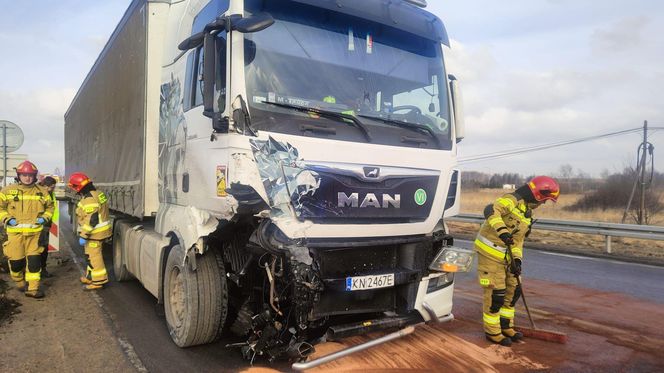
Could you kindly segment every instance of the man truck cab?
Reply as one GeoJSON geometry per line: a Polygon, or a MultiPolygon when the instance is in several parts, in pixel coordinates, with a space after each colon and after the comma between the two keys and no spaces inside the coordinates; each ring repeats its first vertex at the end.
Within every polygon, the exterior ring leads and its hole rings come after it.
{"type": "MultiPolygon", "coordinates": [[[[114,48],[131,26],[143,35],[143,66],[131,60],[145,77],[137,94],[145,103],[143,114],[136,114],[144,131],[139,133],[141,147],[135,179],[94,169],[88,171],[106,193],[117,216],[113,238],[115,276],[122,280],[136,277],[164,306],[172,341],[183,347],[214,341],[227,331],[236,334],[242,355],[252,360],[257,356],[303,358],[313,351],[312,343],[323,338],[336,339],[359,333],[451,319],[454,272],[468,270],[472,253],[453,247],[443,217],[458,213],[459,178],[456,150],[463,131],[457,82],[445,70],[443,50],[450,47],[446,32],[439,18],[423,9],[424,0],[284,0],[134,1],[65,116],[67,132],[76,128],[85,116],[77,103],[114,48]]],[[[68,166],[95,168],[79,156],[86,151],[68,151],[68,166]]],[[[116,139],[113,152],[122,154],[123,142],[116,139]]],[[[120,129],[127,121],[110,119],[120,129]]],[[[101,111],[123,110],[106,105],[101,111]]]]}

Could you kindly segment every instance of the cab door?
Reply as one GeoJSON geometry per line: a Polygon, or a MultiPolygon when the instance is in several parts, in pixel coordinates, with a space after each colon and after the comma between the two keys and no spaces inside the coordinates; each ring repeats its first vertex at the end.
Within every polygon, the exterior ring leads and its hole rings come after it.
{"type": "MultiPolygon", "coordinates": [[[[224,139],[229,135],[225,133],[213,133],[212,120],[203,114],[203,65],[205,58],[205,49],[201,46],[187,52],[183,113],[186,124],[185,147],[183,154],[183,169],[179,177],[180,191],[177,198],[178,204],[188,205],[207,210],[218,211],[224,207],[228,159],[228,148],[224,139]]],[[[222,30],[215,35],[216,62],[215,97],[215,111],[227,117],[226,97],[228,49],[227,32],[222,30]]],[[[229,6],[228,0],[217,1],[213,0],[204,7],[193,20],[192,34],[203,30],[205,25],[227,11],[229,6]]]]}

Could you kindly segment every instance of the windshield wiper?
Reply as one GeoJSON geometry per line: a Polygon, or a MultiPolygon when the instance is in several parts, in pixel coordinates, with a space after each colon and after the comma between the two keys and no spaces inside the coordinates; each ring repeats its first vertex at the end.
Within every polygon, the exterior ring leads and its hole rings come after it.
{"type": "Polygon", "coordinates": [[[435,134],[428,126],[422,124],[407,122],[389,118],[384,118],[376,116],[358,114],[360,117],[372,119],[381,121],[388,124],[418,132],[425,132],[432,137],[438,146],[439,147],[441,146],[439,138],[435,134]]]}
{"type": "Polygon", "coordinates": [[[348,123],[346,120],[350,121],[356,127],[361,130],[365,137],[368,142],[372,142],[372,138],[366,126],[353,115],[332,111],[290,104],[272,102],[263,100],[262,103],[295,110],[300,112],[309,113],[309,112],[317,114],[324,118],[331,119],[348,123]]]}

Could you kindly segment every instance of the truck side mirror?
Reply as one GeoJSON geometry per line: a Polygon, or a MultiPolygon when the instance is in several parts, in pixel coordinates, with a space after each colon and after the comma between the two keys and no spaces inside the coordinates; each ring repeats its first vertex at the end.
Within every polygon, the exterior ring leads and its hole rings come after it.
{"type": "Polygon", "coordinates": [[[203,67],[203,103],[204,109],[203,114],[208,117],[212,118],[214,113],[214,86],[215,78],[216,56],[215,36],[210,32],[204,34],[203,50],[204,48],[203,67]]]}
{"type": "Polygon", "coordinates": [[[461,90],[459,83],[455,76],[450,74],[448,77],[450,81],[450,89],[453,108],[454,116],[455,129],[456,143],[460,142],[465,136],[465,126],[463,110],[463,103],[462,99],[461,90]]]}
{"type": "Polygon", "coordinates": [[[178,50],[184,51],[196,48],[202,44],[206,35],[213,31],[220,30],[225,28],[227,24],[227,19],[224,17],[219,17],[214,20],[206,25],[203,30],[199,32],[192,35],[186,39],[181,42],[178,46],[178,50]]]}
{"type": "Polygon", "coordinates": [[[215,79],[225,79],[225,76],[217,76],[216,67],[217,58],[219,58],[217,50],[219,43],[217,43],[217,35],[213,33],[206,33],[204,37],[203,48],[203,82],[202,86],[203,106],[203,115],[212,119],[212,126],[215,132],[223,133],[228,131],[228,122],[222,115],[223,113],[217,110],[214,105],[215,101],[215,79]]]}
{"type": "Polygon", "coordinates": [[[204,34],[206,34],[202,31],[192,35],[186,39],[181,42],[178,46],[178,50],[185,51],[196,48],[202,44],[204,39],[204,34]]]}
{"type": "Polygon", "coordinates": [[[268,13],[262,12],[264,13],[259,13],[246,18],[242,18],[234,22],[231,22],[233,30],[236,30],[242,33],[251,33],[261,31],[272,25],[274,21],[273,17],[268,13]]]}

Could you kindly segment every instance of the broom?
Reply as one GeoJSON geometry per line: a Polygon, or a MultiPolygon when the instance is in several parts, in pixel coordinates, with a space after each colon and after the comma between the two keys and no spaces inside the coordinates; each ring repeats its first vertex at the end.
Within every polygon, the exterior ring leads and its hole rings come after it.
{"type": "MultiPolygon", "coordinates": [[[[519,276],[515,276],[519,287],[521,290],[521,298],[527,313],[531,328],[517,327],[516,329],[526,337],[552,342],[563,344],[567,343],[567,334],[549,330],[539,329],[536,327],[527,303],[523,286],[520,279],[520,274],[519,276]]],[[[515,268],[515,262],[511,252],[511,245],[508,245],[506,252],[507,255],[506,260],[507,261],[509,257],[509,264],[510,268],[515,268]]]]}

